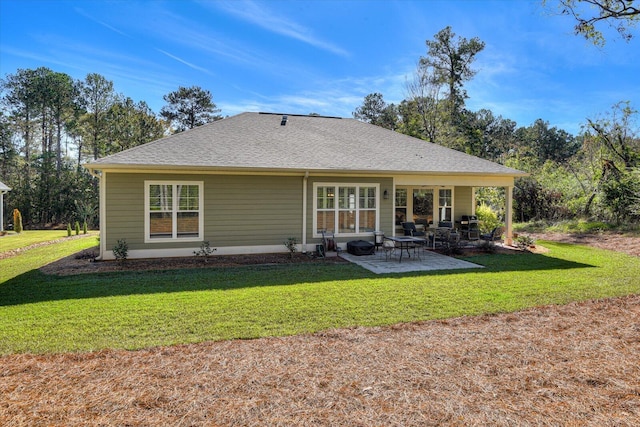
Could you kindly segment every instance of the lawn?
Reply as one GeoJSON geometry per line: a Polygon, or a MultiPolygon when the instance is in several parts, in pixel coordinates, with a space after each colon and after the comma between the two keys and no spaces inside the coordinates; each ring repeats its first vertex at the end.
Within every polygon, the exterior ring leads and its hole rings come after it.
{"type": "MultiPolygon", "coordinates": [[[[26,230],[20,233],[10,232],[5,236],[0,237],[0,253],[11,251],[37,244],[67,238],[67,230],[26,230]]],[[[95,231],[87,233],[93,236],[97,236],[97,232],[95,231]]],[[[73,234],[75,237],[75,232],[73,234]]],[[[93,243],[95,244],[95,239],[93,243]]]]}
{"type": "MultiPolygon", "coordinates": [[[[26,231],[19,234],[13,233],[0,237],[0,289],[6,281],[23,274],[29,272],[49,263],[97,245],[97,232],[93,231],[85,235],[81,235],[68,239],[66,231],[47,230],[45,231],[26,231]],[[18,255],[2,259],[2,254],[22,248],[30,248],[18,255]],[[47,243],[56,242],[53,244],[47,243]]],[[[0,298],[0,305],[5,304],[0,298]]]]}
{"type": "MultiPolygon", "coordinates": [[[[550,250],[548,254],[488,255],[469,259],[486,267],[481,270],[449,271],[415,274],[377,276],[351,264],[299,264],[295,265],[89,274],[61,277],[44,275],[37,267],[78,248],[73,240],[56,244],[56,250],[39,248],[0,262],[0,354],[87,351],[109,348],[134,349],[193,342],[301,334],[337,327],[385,325],[440,318],[515,311],[528,307],[640,293],[640,259],[619,253],[580,246],[540,241],[550,250]],[[21,262],[21,271],[6,274],[4,268],[23,257],[37,261],[21,262]]],[[[90,243],[91,238],[74,241],[90,243]]]]}

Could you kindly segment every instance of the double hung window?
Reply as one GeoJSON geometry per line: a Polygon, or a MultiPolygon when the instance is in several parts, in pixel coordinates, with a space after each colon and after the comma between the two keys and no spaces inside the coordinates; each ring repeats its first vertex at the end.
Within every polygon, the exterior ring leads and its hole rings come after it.
{"type": "Polygon", "coordinates": [[[314,234],[318,235],[323,230],[332,230],[337,234],[355,234],[371,232],[377,230],[378,218],[378,202],[379,186],[375,184],[314,184],[314,198],[315,202],[314,211],[314,234]]]}
{"type": "Polygon", "coordinates": [[[444,221],[451,222],[452,220],[452,213],[453,207],[452,200],[453,202],[452,195],[452,189],[440,189],[439,192],[440,221],[444,221]]]}
{"type": "Polygon", "coordinates": [[[175,240],[190,241],[198,241],[203,239],[203,223],[202,196],[203,186],[202,182],[171,182],[145,181],[145,203],[146,207],[145,230],[145,242],[171,241],[175,240]]]}

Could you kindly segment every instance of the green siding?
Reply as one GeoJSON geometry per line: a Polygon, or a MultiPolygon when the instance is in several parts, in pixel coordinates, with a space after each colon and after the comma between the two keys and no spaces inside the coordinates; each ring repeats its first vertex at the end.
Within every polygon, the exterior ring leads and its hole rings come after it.
{"type": "Polygon", "coordinates": [[[106,248],[110,251],[119,239],[126,239],[130,249],[138,249],[144,246],[144,180],[139,180],[143,175],[129,174],[121,174],[105,173],[106,187],[106,217],[104,218],[106,231],[106,248]]]}
{"type": "Polygon", "coordinates": [[[279,245],[289,237],[295,237],[300,241],[302,236],[302,191],[303,177],[247,176],[212,176],[205,180],[205,240],[209,240],[217,246],[246,246],[279,245]]]}
{"type": "Polygon", "coordinates": [[[454,192],[454,206],[455,210],[454,214],[455,216],[454,220],[460,220],[461,215],[472,215],[473,187],[455,187],[454,192]]]}
{"type": "Polygon", "coordinates": [[[144,243],[144,180],[173,181],[202,181],[204,185],[204,241],[209,240],[213,247],[240,246],[279,245],[288,237],[297,237],[300,241],[302,234],[302,177],[241,176],[179,174],[157,174],[107,173],[106,178],[106,248],[111,249],[118,239],[126,238],[130,250],[145,249],[186,248],[197,246],[194,242],[144,243]]]}

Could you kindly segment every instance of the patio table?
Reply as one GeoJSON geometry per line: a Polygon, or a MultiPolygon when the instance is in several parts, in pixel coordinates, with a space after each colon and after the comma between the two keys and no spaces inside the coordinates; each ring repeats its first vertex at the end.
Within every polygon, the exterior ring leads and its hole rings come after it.
{"type": "Polygon", "coordinates": [[[399,263],[403,262],[402,261],[403,251],[406,251],[409,258],[411,257],[409,250],[412,244],[424,245],[426,244],[426,239],[417,237],[409,236],[385,236],[385,239],[392,241],[396,244],[400,251],[399,263]]]}

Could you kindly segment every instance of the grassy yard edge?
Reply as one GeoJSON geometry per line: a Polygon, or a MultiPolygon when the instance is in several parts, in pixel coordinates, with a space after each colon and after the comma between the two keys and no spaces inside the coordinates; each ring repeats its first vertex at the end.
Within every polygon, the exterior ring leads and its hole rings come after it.
{"type": "MultiPolygon", "coordinates": [[[[552,250],[549,254],[489,255],[473,258],[473,262],[485,265],[484,270],[452,271],[376,276],[354,265],[313,265],[259,266],[209,270],[203,269],[91,274],[63,277],[47,276],[38,271],[28,271],[0,285],[0,293],[8,303],[0,306],[0,354],[23,353],[50,353],[100,350],[106,348],[140,349],[148,347],[209,341],[303,334],[335,328],[363,326],[381,326],[408,322],[515,311],[536,306],[619,296],[640,293],[640,259],[615,252],[561,243],[539,242],[552,250]]],[[[65,251],[73,251],[72,242],[64,242],[65,251]]]]}

